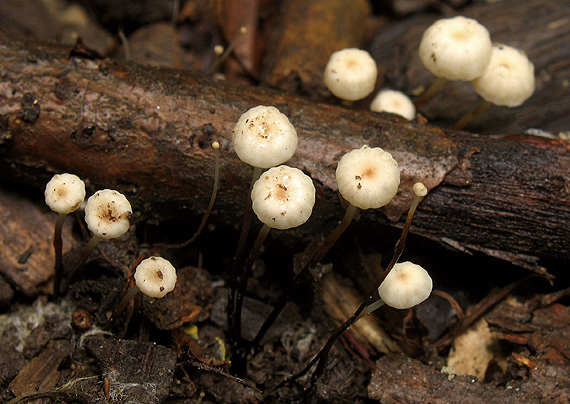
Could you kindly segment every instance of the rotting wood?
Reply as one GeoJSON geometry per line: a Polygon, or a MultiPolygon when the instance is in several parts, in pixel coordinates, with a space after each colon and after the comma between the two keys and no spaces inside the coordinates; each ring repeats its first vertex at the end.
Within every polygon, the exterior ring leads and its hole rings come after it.
{"type": "Polygon", "coordinates": [[[300,138],[298,150],[289,163],[309,173],[316,183],[318,203],[310,220],[299,229],[285,233],[284,237],[308,240],[334,226],[342,215],[334,178],[336,163],[343,153],[365,144],[383,147],[392,153],[401,166],[402,182],[399,194],[390,205],[378,211],[362,214],[373,223],[396,225],[411,199],[411,185],[422,180],[431,191],[420,206],[412,231],[460,249],[480,251],[535,269],[540,269],[540,258],[569,259],[570,186],[568,142],[524,135],[515,135],[484,138],[466,133],[445,132],[421,121],[409,123],[394,117],[311,102],[266,89],[236,86],[177,71],[86,58],[70,50],[29,43],[0,34],[0,69],[3,79],[0,85],[0,173],[6,179],[19,179],[40,190],[52,173],[66,171],[75,173],[88,180],[92,187],[112,187],[125,192],[144,220],[180,219],[202,212],[208,202],[212,184],[214,154],[209,145],[214,140],[219,140],[223,147],[221,188],[212,219],[219,223],[238,224],[251,169],[237,159],[231,148],[231,131],[240,114],[254,105],[273,104],[288,115],[296,127],[300,138]]]}

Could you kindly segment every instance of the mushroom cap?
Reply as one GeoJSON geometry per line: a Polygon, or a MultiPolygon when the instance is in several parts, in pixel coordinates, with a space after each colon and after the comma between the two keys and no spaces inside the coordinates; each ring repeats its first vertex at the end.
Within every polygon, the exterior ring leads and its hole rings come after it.
{"type": "Polygon", "coordinates": [[[418,182],[413,185],[412,189],[415,195],[419,197],[424,197],[427,195],[428,191],[427,187],[422,183],[420,182],[418,182]]]}
{"type": "Polygon", "coordinates": [[[355,206],[362,209],[377,208],[387,205],[396,194],[400,181],[400,175],[398,164],[391,154],[380,148],[370,148],[364,145],[362,148],[353,150],[345,154],[339,161],[336,172],[336,179],[338,188],[343,198],[355,206]]]}
{"type": "Polygon", "coordinates": [[[402,92],[394,90],[384,89],[377,94],[373,100],[370,106],[371,111],[376,112],[390,112],[401,116],[409,120],[415,119],[416,111],[414,104],[408,96],[402,92]]]}
{"type": "Polygon", "coordinates": [[[172,264],[167,260],[161,257],[157,257],[153,256],[142,261],[137,267],[134,276],[135,282],[137,286],[144,294],[154,298],[161,298],[173,290],[176,284],[177,278],[176,270],[172,264]]]}
{"type": "Polygon", "coordinates": [[[425,67],[435,75],[450,80],[464,80],[469,81],[483,74],[490,60],[492,51],[492,44],[488,30],[474,19],[458,16],[453,18],[441,19],[432,24],[424,33],[419,48],[419,55],[425,67]]]}
{"type": "Polygon", "coordinates": [[[346,100],[353,101],[365,98],[374,90],[377,77],[377,69],[376,62],[367,51],[355,48],[347,48],[335,52],[331,55],[324,71],[324,82],[328,89],[337,97],[346,100]]]}
{"type": "Polygon", "coordinates": [[[90,231],[95,235],[104,239],[111,239],[116,238],[127,232],[130,226],[129,219],[132,213],[131,205],[124,195],[115,190],[105,189],[97,192],[88,199],[85,209],[85,220],[90,231]]]}
{"type": "Polygon", "coordinates": [[[418,265],[408,261],[395,264],[378,289],[379,296],[387,305],[397,309],[405,309],[410,308],[422,302],[429,297],[433,286],[431,278],[425,269],[418,265]]]}
{"type": "Polygon", "coordinates": [[[68,214],[76,210],[84,200],[86,195],[85,186],[84,182],[77,176],[73,174],[63,173],[65,174],[55,174],[47,184],[44,194],[46,204],[54,211],[61,214],[68,214]]]}
{"type": "Polygon", "coordinates": [[[235,152],[242,161],[255,167],[268,168],[281,164],[289,160],[296,150],[298,140],[296,130],[287,117],[276,108],[272,106],[265,106],[261,105],[250,109],[241,115],[233,130],[232,137],[235,152]]]}
{"type": "Polygon", "coordinates": [[[494,45],[490,62],[487,68],[483,74],[472,81],[475,90],[483,99],[496,105],[502,106],[515,107],[520,105],[533,94],[535,87],[534,66],[530,61],[524,52],[515,48],[501,44],[494,45]]]}
{"type": "Polygon", "coordinates": [[[285,229],[296,227],[306,222],[310,216],[315,202],[315,190],[312,180],[300,170],[284,165],[268,169],[254,184],[251,194],[253,210],[261,222],[272,228],[285,229]]]}

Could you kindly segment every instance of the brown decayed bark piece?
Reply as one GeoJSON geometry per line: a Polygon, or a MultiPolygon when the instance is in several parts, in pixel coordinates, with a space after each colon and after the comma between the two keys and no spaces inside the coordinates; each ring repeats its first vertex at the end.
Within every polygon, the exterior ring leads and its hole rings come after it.
{"type": "Polygon", "coordinates": [[[265,63],[267,67],[263,79],[264,83],[292,92],[299,92],[312,96],[329,94],[322,80],[322,74],[325,66],[331,54],[341,49],[351,47],[362,47],[366,31],[366,24],[371,12],[369,3],[364,0],[314,0],[310,1],[300,0],[290,0],[284,2],[281,22],[279,28],[268,45],[265,63]]]}
{"type": "MultiPolygon", "coordinates": [[[[23,293],[29,296],[34,296],[43,289],[47,289],[47,283],[54,274],[54,263],[53,236],[57,213],[50,211],[48,207],[42,210],[37,205],[26,199],[21,195],[3,189],[0,193],[0,244],[2,248],[0,254],[0,272],[23,293]]],[[[63,230],[63,249],[64,253],[77,246],[77,242],[71,235],[71,224],[74,219],[71,214],[66,220],[63,230]]],[[[39,200],[43,195],[43,191],[38,191],[39,200]]]]}
{"type": "Polygon", "coordinates": [[[231,149],[231,130],[239,115],[250,107],[261,104],[273,104],[288,115],[297,128],[300,140],[297,152],[288,164],[307,171],[316,183],[318,201],[311,219],[297,230],[280,234],[307,239],[335,225],[343,213],[335,191],[334,171],[339,157],[351,149],[367,144],[388,149],[400,164],[402,175],[400,192],[391,204],[380,211],[365,213],[366,219],[378,222],[396,221],[408,207],[413,182],[422,181],[432,190],[420,207],[414,231],[436,239],[499,255],[509,260],[517,260],[521,254],[543,257],[569,258],[567,223],[570,213],[567,143],[530,137],[485,139],[466,134],[449,136],[438,128],[362,111],[315,103],[259,88],[247,88],[211,81],[181,72],[85,58],[8,38],[3,35],[0,67],[4,78],[0,85],[2,138],[10,137],[2,146],[0,161],[3,174],[25,179],[31,186],[42,187],[51,172],[71,171],[89,180],[94,187],[116,188],[127,194],[135,209],[145,220],[161,220],[204,211],[211,190],[213,170],[213,153],[209,146],[212,140],[220,140],[223,149],[221,186],[213,220],[237,224],[252,170],[236,158],[231,149]],[[442,186],[437,187],[461,158],[461,164],[442,186]],[[494,225],[500,218],[505,220],[500,230],[494,225]]]}

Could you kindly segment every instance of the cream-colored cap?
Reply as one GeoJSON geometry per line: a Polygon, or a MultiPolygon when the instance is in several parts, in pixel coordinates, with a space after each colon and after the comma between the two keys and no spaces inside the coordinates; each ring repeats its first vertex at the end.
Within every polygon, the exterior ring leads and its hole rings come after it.
{"type": "Polygon", "coordinates": [[[142,261],[137,267],[134,275],[135,283],[142,293],[154,298],[161,298],[174,289],[177,281],[177,277],[176,270],[172,264],[167,260],[161,257],[155,257],[153,256],[142,261]]]}
{"type": "Polygon", "coordinates": [[[479,77],[472,81],[475,90],[483,99],[496,105],[502,106],[515,107],[520,105],[529,98],[533,94],[535,87],[534,66],[523,52],[515,48],[497,43],[493,48],[491,60],[485,72],[479,77]]]}
{"type": "Polygon", "coordinates": [[[63,173],[65,174],[55,174],[47,184],[44,194],[46,204],[54,211],[61,214],[68,214],[76,210],[84,200],[86,194],[84,182],[77,176],[73,174],[63,173]]]}
{"type": "Polygon", "coordinates": [[[364,145],[362,148],[353,150],[343,156],[339,161],[336,172],[336,180],[339,191],[344,198],[353,205],[361,209],[378,208],[387,205],[392,199],[396,195],[400,181],[400,174],[397,163],[389,153],[380,148],[370,148],[364,145]]]}
{"type": "Polygon", "coordinates": [[[250,109],[241,115],[233,130],[232,137],[235,152],[242,161],[255,167],[268,168],[281,164],[289,160],[296,150],[298,140],[296,130],[287,117],[276,108],[272,106],[258,106],[250,109]]]}
{"type": "Polygon", "coordinates": [[[458,16],[453,18],[441,19],[432,24],[424,33],[419,48],[419,55],[425,67],[435,75],[450,80],[464,80],[469,81],[483,74],[491,58],[492,44],[488,30],[474,19],[458,16]]]}
{"type": "Polygon", "coordinates": [[[261,222],[272,228],[285,229],[296,227],[306,222],[310,216],[315,202],[315,190],[312,180],[300,170],[288,166],[282,165],[270,169],[262,174],[255,183],[251,192],[252,206],[253,210],[261,222]]]}
{"type": "Polygon", "coordinates": [[[401,263],[397,263],[383,281],[378,290],[380,298],[389,306],[398,309],[405,309],[410,308],[422,302],[430,296],[433,286],[431,278],[425,269],[418,265],[408,261],[401,263]]]}
{"type": "Polygon", "coordinates": [[[88,199],[85,209],[85,220],[90,231],[96,236],[106,239],[116,238],[127,232],[130,226],[129,219],[132,213],[131,205],[124,195],[115,190],[105,189],[97,192],[88,199]]]}
{"type": "Polygon", "coordinates": [[[376,112],[387,112],[399,115],[409,120],[415,119],[416,111],[414,104],[408,96],[402,92],[394,90],[384,89],[379,92],[375,97],[370,106],[371,111],[376,112]]]}
{"type": "Polygon", "coordinates": [[[324,71],[324,82],[328,89],[337,97],[346,100],[353,101],[362,99],[369,95],[374,89],[377,77],[377,68],[376,63],[368,52],[357,48],[347,48],[333,53],[330,57],[324,71]]]}

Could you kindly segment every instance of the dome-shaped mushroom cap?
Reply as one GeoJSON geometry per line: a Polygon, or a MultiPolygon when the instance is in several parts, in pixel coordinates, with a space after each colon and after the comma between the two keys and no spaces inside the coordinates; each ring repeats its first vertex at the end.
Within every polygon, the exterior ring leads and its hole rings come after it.
{"type": "Polygon", "coordinates": [[[177,275],[174,266],[167,260],[161,257],[151,257],[142,261],[137,267],[134,275],[135,283],[142,293],[154,298],[161,298],[174,289],[177,281],[177,275]]]}
{"type": "Polygon", "coordinates": [[[54,211],[61,214],[68,214],[76,210],[84,200],[86,194],[84,182],[77,176],[73,174],[63,173],[65,174],[55,174],[49,182],[47,183],[44,195],[46,204],[54,211]]]}
{"type": "Polygon", "coordinates": [[[450,80],[464,80],[469,81],[483,74],[490,60],[492,51],[492,44],[488,30],[474,19],[459,16],[452,18],[438,20],[424,32],[419,48],[419,55],[425,67],[435,75],[450,80]]]}
{"type": "Polygon", "coordinates": [[[399,309],[405,309],[410,308],[424,301],[431,293],[433,285],[432,280],[426,270],[420,266],[407,261],[402,263],[397,263],[383,281],[378,290],[380,298],[389,306],[399,309]]]}
{"type": "Polygon", "coordinates": [[[472,81],[472,83],[476,91],[483,99],[496,105],[502,106],[515,107],[520,105],[529,98],[533,94],[535,87],[534,66],[523,52],[515,48],[500,44],[494,46],[490,62],[484,74],[472,81]]]}
{"type": "Polygon", "coordinates": [[[296,130],[287,117],[276,108],[272,106],[258,106],[250,109],[241,115],[233,130],[232,137],[235,152],[242,161],[255,167],[268,168],[281,164],[289,160],[296,150],[298,140],[296,130]]]}
{"type": "Polygon", "coordinates": [[[311,178],[298,169],[283,165],[274,167],[263,173],[253,186],[251,197],[253,202],[252,207],[260,221],[272,228],[285,229],[296,227],[306,222],[310,216],[315,202],[315,189],[311,178]]]}
{"type": "Polygon", "coordinates": [[[337,97],[346,100],[353,101],[362,99],[369,95],[374,89],[377,77],[377,68],[376,63],[367,51],[354,48],[348,48],[333,53],[330,57],[324,71],[324,82],[328,89],[337,97]]]}
{"type": "Polygon", "coordinates": [[[115,190],[105,189],[97,192],[88,199],[85,209],[85,220],[90,231],[95,235],[105,239],[109,239],[116,238],[127,232],[130,226],[129,219],[132,213],[131,205],[124,195],[115,190]]]}
{"type": "Polygon", "coordinates": [[[415,106],[411,100],[407,95],[400,91],[384,89],[377,94],[373,100],[370,106],[371,111],[376,112],[390,112],[401,116],[409,120],[415,119],[416,111],[415,106]]]}
{"type": "Polygon", "coordinates": [[[336,172],[336,179],[338,188],[343,198],[355,206],[362,209],[378,208],[387,205],[396,194],[400,181],[400,174],[397,163],[389,153],[380,148],[370,148],[364,145],[362,148],[353,150],[343,156],[339,161],[336,172]]]}

